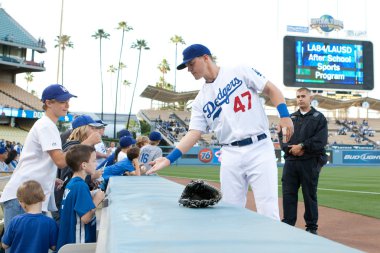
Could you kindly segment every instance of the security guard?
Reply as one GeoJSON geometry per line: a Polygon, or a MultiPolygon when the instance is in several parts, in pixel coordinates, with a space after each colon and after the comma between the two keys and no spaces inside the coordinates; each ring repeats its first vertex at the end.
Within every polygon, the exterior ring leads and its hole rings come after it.
{"type": "Polygon", "coordinates": [[[312,97],[311,91],[306,88],[299,88],[296,94],[299,110],[290,115],[294,125],[294,133],[288,143],[281,143],[282,150],[285,152],[285,163],[282,176],[283,210],[283,222],[293,226],[295,225],[297,217],[298,190],[302,185],[302,190],[305,208],[304,218],[306,223],[306,231],[317,235],[318,210],[317,195],[317,188],[320,170],[327,161],[327,157],[325,151],[325,146],[327,145],[328,133],[327,121],[324,115],[310,105],[312,97]]]}

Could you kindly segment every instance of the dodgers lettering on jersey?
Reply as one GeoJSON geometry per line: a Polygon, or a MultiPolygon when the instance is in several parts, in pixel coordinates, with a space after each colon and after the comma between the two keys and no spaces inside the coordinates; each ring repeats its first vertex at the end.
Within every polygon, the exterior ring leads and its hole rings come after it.
{"type": "Polygon", "coordinates": [[[206,103],[206,104],[203,108],[204,113],[206,113],[206,118],[210,118],[214,113],[213,120],[217,117],[218,117],[222,109],[222,107],[221,107],[224,103],[229,104],[230,102],[230,98],[229,100],[230,95],[234,93],[242,84],[243,83],[240,79],[235,78],[223,88],[219,88],[219,91],[217,96],[214,101],[210,101],[206,103]]]}
{"type": "Polygon", "coordinates": [[[234,68],[220,68],[218,76],[214,82],[204,84],[193,103],[192,115],[189,129],[199,130],[205,133],[209,130],[214,132],[220,143],[229,143],[266,132],[269,128],[268,121],[265,111],[260,101],[259,94],[264,88],[268,80],[260,73],[256,70],[249,67],[240,67],[234,68]]]}

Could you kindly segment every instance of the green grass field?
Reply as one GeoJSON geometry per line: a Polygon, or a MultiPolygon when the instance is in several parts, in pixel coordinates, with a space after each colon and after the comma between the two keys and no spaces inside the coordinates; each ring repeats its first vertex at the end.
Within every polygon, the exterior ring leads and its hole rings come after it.
{"type": "MultiPolygon", "coordinates": [[[[320,175],[318,190],[318,197],[319,205],[377,218],[380,219],[380,167],[324,167],[320,175]]],[[[193,179],[202,179],[219,182],[219,166],[172,166],[161,171],[160,175],[186,178],[193,179]]],[[[282,168],[279,168],[279,196],[281,196],[281,178],[282,168]]],[[[299,191],[299,200],[302,201],[302,193],[299,191]]]]}

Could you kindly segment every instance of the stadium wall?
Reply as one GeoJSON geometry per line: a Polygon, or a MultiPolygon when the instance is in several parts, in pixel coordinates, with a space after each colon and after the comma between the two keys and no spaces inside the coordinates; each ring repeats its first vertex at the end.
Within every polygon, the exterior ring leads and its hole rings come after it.
{"type": "MultiPolygon", "coordinates": [[[[380,150],[362,150],[348,149],[344,150],[328,149],[327,152],[328,157],[329,157],[327,166],[355,165],[356,166],[380,166],[380,150]]],[[[218,151],[220,151],[220,147],[213,146],[205,147],[198,146],[192,148],[185,154],[181,158],[176,161],[175,165],[210,165],[217,166],[221,164],[218,160],[218,151]]],[[[278,166],[282,166],[285,162],[283,156],[284,154],[282,150],[276,149],[275,152],[277,159],[278,166]]],[[[171,152],[174,147],[162,147],[164,156],[171,152]]]]}

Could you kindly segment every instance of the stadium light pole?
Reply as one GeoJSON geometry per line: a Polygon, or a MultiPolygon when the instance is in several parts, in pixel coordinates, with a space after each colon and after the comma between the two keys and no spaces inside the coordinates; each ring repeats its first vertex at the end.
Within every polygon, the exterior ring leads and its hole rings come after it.
{"type": "MultiPolygon", "coordinates": [[[[62,34],[63,18],[64,1],[65,0],[61,0],[61,9],[60,26],[60,31],[59,36],[61,39],[62,34]]],[[[61,48],[59,45],[58,50],[58,57],[57,76],[56,83],[58,84],[60,68],[60,58],[61,52],[61,48]]]]}

